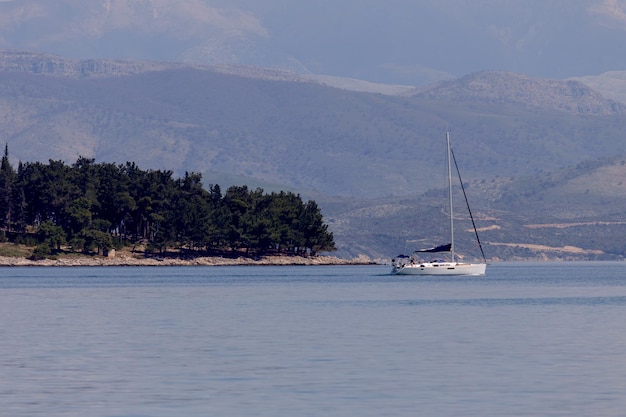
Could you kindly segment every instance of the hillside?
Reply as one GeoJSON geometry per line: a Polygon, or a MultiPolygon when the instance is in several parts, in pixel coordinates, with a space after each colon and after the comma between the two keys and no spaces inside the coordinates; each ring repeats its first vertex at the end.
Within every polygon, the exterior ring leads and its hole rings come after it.
{"type": "Polygon", "coordinates": [[[591,158],[602,158],[624,151],[619,137],[626,124],[621,106],[576,83],[534,79],[502,73],[481,73],[404,97],[354,92],[302,81],[235,75],[205,67],[159,65],[151,63],[90,62],[89,65],[42,56],[38,65],[23,66],[1,74],[0,105],[2,112],[0,140],[8,142],[14,159],[27,161],[57,159],[71,162],[81,155],[103,161],[123,162],[130,159],[146,167],[170,169],[181,176],[186,171],[202,172],[209,183],[237,175],[240,182],[252,178],[256,183],[336,196],[364,198],[418,194],[436,185],[429,180],[441,167],[443,133],[448,127],[460,154],[472,156],[462,159],[467,179],[483,179],[552,170],[591,158]],[[533,99],[494,100],[498,93],[503,98],[512,91],[526,91],[533,99]],[[39,68],[55,68],[54,78],[38,74],[39,68]],[[466,88],[477,84],[491,86],[484,91],[466,88]],[[101,75],[110,67],[112,76],[101,75]]]}
{"type": "MultiPolygon", "coordinates": [[[[425,239],[408,235],[428,228],[418,219],[432,219],[440,209],[429,196],[443,186],[444,130],[451,130],[454,150],[480,217],[502,219],[502,224],[488,223],[485,240],[493,242],[491,256],[507,258],[527,252],[494,244],[551,240],[556,229],[524,227],[528,224],[572,222],[593,225],[624,221],[623,201],[610,193],[601,199],[589,198],[595,192],[606,191],[607,175],[623,175],[612,158],[625,158],[622,137],[626,124],[623,107],[579,83],[531,78],[517,74],[482,72],[405,94],[364,93],[331,87],[309,79],[283,77],[280,72],[235,68],[220,68],[126,61],[74,61],[57,57],[6,53],[0,74],[0,141],[8,143],[12,162],[58,159],[71,163],[80,155],[102,162],[135,162],[145,168],[168,169],[181,176],[186,171],[202,172],[205,184],[260,186],[269,191],[283,189],[319,200],[343,255],[365,254],[385,258],[405,250],[405,241],[425,239]],[[569,211],[556,204],[567,200],[569,211]],[[569,180],[579,178],[578,189],[569,180]]],[[[576,227],[560,230],[594,237],[599,250],[608,250],[602,236],[608,232],[600,227],[582,232],[576,227]]],[[[578,241],[577,234],[566,238],[578,241]]]]}
{"type": "Polygon", "coordinates": [[[548,111],[560,111],[580,115],[605,116],[626,115],[626,105],[616,101],[607,100],[601,93],[590,88],[584,82],[573,80],[564,81],[533,78],[526,75],[500,72],[480,72],[455,79],[416,89],[414,95],[420,97],[453,102],[475,102],[483,105],[487,103],[501,105],[516,104],[538,109],[544,109],[548,111]]]}
{"type": "Polygon", "coordinates": [[[621,103],[626,103],[626,71],[611,71],[598,75],[592,75],[572,78],[572,80],[578,81],[601,93],[606,97],[621,103]]]}
{"type": "MultiPolygon", "coordinates": [[[[552,172],[517,178],[497,178],[487,181],[476,181],[465,184],[482,243],[488,258],[492,260],[532,259],[537,260],[624,259],[626,253],[626,154],[621,157],[589,161],[552,172]]],[[[331,229],[335,231],[341,255],[351,257],[363,252],[384,259],[402,253],[447,242],[449,232],[446,226],[445,191],[438,188],[415,198],[363,202],[349,201],[330,202],[326,204],[331,229]]],[[[459,190],[455,188],[455,206],[458,250],[470,257],[479,258],[480,254],[472,235],[471,223],[466,213],[459,190]]]]}

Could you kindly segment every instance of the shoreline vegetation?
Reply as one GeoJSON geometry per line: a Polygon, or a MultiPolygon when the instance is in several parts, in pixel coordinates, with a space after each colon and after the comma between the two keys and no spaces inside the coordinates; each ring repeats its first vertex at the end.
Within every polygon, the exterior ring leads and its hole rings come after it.
{"type": "Polygon", "coordinates": [[[316,256],[336,250],[333,234],[325,223],[320,208],[314,200],[303,201],[299,194],[285,191],[266,193],[260,188],[252,190],[245,186],[230,186],[224,194],[216,183],[204,190],[201,174],[186,172],[183,178],[174,179],[172,171],[139,169],[132,161],[125,164],[97,163],[92,159],[81,157],[71,166],[59,161],[20,163],[16,171],[10,163],[6,144],[0,166],[0,242],[11,242],[16,247],[3,247],[0,254],[3,263],[26,265],[94,265],[285,264],[340,264],[340,259],[316,256]]]}
{"type": "MultiPolygon", "coordinates": [[[[33,259],[26,253],[17,250],[12,254],[0,253],[0,267],[19,267],[23,266],[42,267],[107,266],[301,266],[324,265],[374,265],[378,263],[363,255],[353,259],[344,259],[332,256],[322,255],[307,256],[287,255],[246,256],[245,254],[230,254],[226,256],[189,256],[185,254],[173,252],[162,255],[149,254],[141,250],[122,249],[124,250],[112,251],[106,256],[69,253],[60,254],[56,256],[42,259],[33,259]]],[[[13,244],[0,244],[5,247],[13,244]]]]}
{"type": "Polygon", "coordinates": [[[5,242],[0,244],[0,267],[28,266],[37,267],[78,266],[241,266],[245,265],[254,266],[261,266],[338,265],[379,265],[364,254],[352,259],[344,259],[328,255],[313,255],[305,256],[295,255],[275,254],[259,256],[250,256],[242,252],[233,252],[221,254],[191,254],[187,252],[178,250],[170,250],[162,254],[147,251],[145,247],[125,248],[117,250],[112,249],[105,254],[94,254],[76,253],[69,251],[62,251],[52,256],[41,258],[33,257],[33,248],[28,246],[5,242]]]}

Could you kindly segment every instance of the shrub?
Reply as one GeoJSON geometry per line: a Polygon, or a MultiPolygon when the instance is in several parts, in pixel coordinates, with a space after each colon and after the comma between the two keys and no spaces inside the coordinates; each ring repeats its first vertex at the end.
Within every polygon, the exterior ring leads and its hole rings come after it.
{"type": "Polygon", "coordinates": [[[49,245],[45,243],[36,246],[32,253],[32,254],[29,259],[36,260],[40,260],[48,258],[51,254],[51,250],[49,245]]]}

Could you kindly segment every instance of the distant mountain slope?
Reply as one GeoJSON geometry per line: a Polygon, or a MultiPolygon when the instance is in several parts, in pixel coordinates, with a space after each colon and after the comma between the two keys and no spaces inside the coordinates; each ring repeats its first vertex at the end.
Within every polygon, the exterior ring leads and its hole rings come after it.
{"type": "Polygon", "coordinates": [[[207,65],[183,63],[128,60],[116,60],[94,59],[82,60],[65,58],[57,55],[14,49],[0,50],[0,72],[14,72],[74,79],[85,78],[106,78],[133,75],[146,72],[185,68],[193,68],[241,76],[241,77],[280,81],[308,82],[353,91],[376,93],[391,95],[402,95],[411,93],[415,88],[411,86],[380,84],[354,79],[311,74],[298,74],[284,70],[242,65],[207,65]]]}
{"type": "Polygon", "coordinates": [[[531,207],[538,207],[533,216],[544,215],[553,219],[579,219],[589,216],[597,215],[601,213],[604,219],[614,219],[614,216],[622,216],[626,207],[626,152],[612,157],[586,161],[551,172],[516,179],[506,184],[499,191],[498,196],[493,205],[501,210],[515,208],[520,206],[531,207]]]}
{"type": "Polygon", "coordinates": [[[88,61],[89,65],[43,55],[39,61],[25,60],[28,64],[0,73],[1,140],[9,143],[13,157],[27,161],[52,158],[71,162],[81,155],[104,161],[134,160],[145,167],[166,168],[179,173],[189,170],[203,172],[208,182],[231,176],[331,195],[375,198],[380,196],[418,194],[437,185],[431,181],[442,165],[442,140],[445,129],[452,129],[453,142],[458,151],[468,178],[486,179],[555,169],[588,159],[605,157],[624,151],[620,136],[626,125],[622,107],[577,84],[535,79],[501,73],[483,73],[439,85],[411,97],[360,93],[323,86],[306,80],[233,75],[205,67],[135,62],[88,61]],[[37,75],[55,73],[55,78],[37,75]]]}
{"type": "MultiPolygon", "coordinates": [[[[618,157],[588,161],[552,172],[517,178],[495,178],[485,181],[474,181],[465,184],[481,241],[488,258],[495,260],[533,259],[538,260],[624,259],[626,253],[626,153],[618,157]]],[[[445,188],[430,191],[416,198],[387,199],[376,201],[328,201],[324,205],[329,223],[336,236],[341,255],[352,257],[364,252],[373,257],[388,260],[393,256],[446,242],[448,238],[445,188]]],[[[459,189],[455,186],[455,215],[457,250],[468,257],[479,259],[480,255],[459,189]]]]}
{"type": "Polygon", "coordinates": [[[599,75],[593,75],[578,77],[573,77],[572,80],[578,81],[599,92],[606,97],[626,105],[626,71],[610,71],[599,75]]]}
{"type": "Polygon", "coordinates": [[[532,107],[550,110],[558,110],[571,113],[585,115],[621,115],[626,114],[626,105],[618,102],[613,102],[581,82],[572,80],[567,81],[539,79],[519,74],[499,72],[481,72],[468,75],[458,79],[443,82],[417,89],[414,95],[420,97],[441,100],[464,102],[473,102],[500,104],[520,104],[532,107]]]}
{"type": "Polygon", "coordinates": [[[185,64],[130,60],[82,60],[70,59],[52,54],[31,52],[33,51],[9,49],[10,50],[0,50],[0,71],[7,73],[20,73],[49,76],[72,79],[87,78],[106,78],[132,75],[147,72],[179,68],[190,66],[185,64]]]}

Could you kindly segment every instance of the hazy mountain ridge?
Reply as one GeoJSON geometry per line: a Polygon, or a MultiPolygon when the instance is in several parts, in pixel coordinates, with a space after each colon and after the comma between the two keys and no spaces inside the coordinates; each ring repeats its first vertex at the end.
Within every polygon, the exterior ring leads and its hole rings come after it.
{"type": "Polygon", "coordinates": [[[127,76],[145,72],[179,68],[189,66],[183,64],[130,60],[104,60],[100,59],[82,60],[69,59],[57,55],[37,53],[23,50],[0,50],[0,72],[8,72],[23,73],[75,79],[90,77],[104,77],[127,76]]]}
{"type": "Polygon", "coordinates": [[[415,87],[402,85],[393,85],[374,83],[362,80],[312,74],[301,74],[289,71],[271,68],[241,65],[207,65],[186,63],[127,60],[92,59],[86,60],[71,59],[52,54],[39,53],[23,50],[0,50],[0,71],[32,74],[74,79],[85,78],[128,76],[153,71],[160,71],[185,68],[195,68],[219,72],[248,78],[281,81],[308,82],[348,90],[393,95],[400,95],[409,94],[415,87]]]}
{"type": "Polygon", "coordinates": [[[438,80],[454,78],[484,70],[498,70],[529,74],[536,77],[561,78],[601,73],[626,67],[624,54],[614,52],[626,49],[626,32],[623,25],[626,5],[619,1],[589,0],[567,0],[512,2],[449,0],[411,2],[395,0],[385,3],[375,0],[340,0],[333,2],[286,2],[282,0],[251,1],[247,0],[181,0],[174,2],[163,0],[59,0],[52,2],[41,0],[14,0],[0,2],[0,48],[30,49],[78,58],[141,59],[161,61],[189,61],[205,64],[237,64],[288,69],[302,73],[324,74],[401,85],[422,85],[438,80]]]}
{"type": "Polygon", "coordinates": [[[494,104],[517,103],[539,108],[562,111],[584,115],[619,115],[626,114],[626,105],[609,99],[581,82],[572,80],[565,81],[533,78],[520,74],[488,71],[472,74],[454,80],[440,82],[434,85],[421,88],[416,90],[414,96],[440,100],[489,102],[494,104]]]}
{"type": "Polygon", "coordinates": [[[209,2],[201,0],[185,0],[174,2],[163,0],[109,0],[105,1],[83,0],[60,0],[53,3],[39,0],[17,0],[0,3],[0,47],[51,52],[82,59],[138,59],[177,62],[189,61],[202,64],[244,64],[277,67],[294,71],[302,71],[302,65],[295,59],[283,53],[269,41],[267,28],[251,13],[236,7],[216,7],[209,2]]]}
{"type": "Polygon", "coordinates": [[[577,83],[534,79],[514,74],[480,73],[438,85],[410,97],[356,93],[314,84],[310,78],[290,77],[283,72],[241,67],[209,67],[135,61],[78,61],[13,51],[1,55],[0,66],[17,72],[4,72],[5,130],[15,156],[28,161],[42,156],[37,136],[58,138],[47,156],[71,161],[80,155],[118,161],[126,155],[118,145],[134,146],[144,165],[154,166],[164,152],[168,154],[167,168],[179,172],[190,170],[245,175],[265,181],[334,195],[375,196],[418,193],[432,186],[425,183],[438,163],[428,153],[437,151],[437,137],[451,127],[458,151],[482,155],[465,162],[468,178],[518,175],[525,170],[550,170],[587,159],[606,157],[623,148],[614,136],[625,122],[620,115],[624,108],[577,83]],[[78,142],[65,146],[62,132],[70,125],[77,126],[71,135],[78,142]],[[606,132],[590,143],[589,129],[606,132]],[[422,172],[412,172],[410,160],[419,161],[422,172]],[[63,82],[50,80],[40,74],[64,78],[63,82]],[[237,152],[245,149],[258,152],[251,159],[248,152],[237,152]],[[91,146],[78,145],[82,136],[91,146]],[[153,141],[161,143],[161,149],[154,149],[153,141]],[[351,172],[362,172],[356,178],[351,172]]]}
{"type": "Polygon", "coordinates": [[[626,71],[610,71],[602,74],[578,77],[571,78],[572,79],[583,83],[593,89],[601,93],[606,97],[626,104],[626,71]]]}

